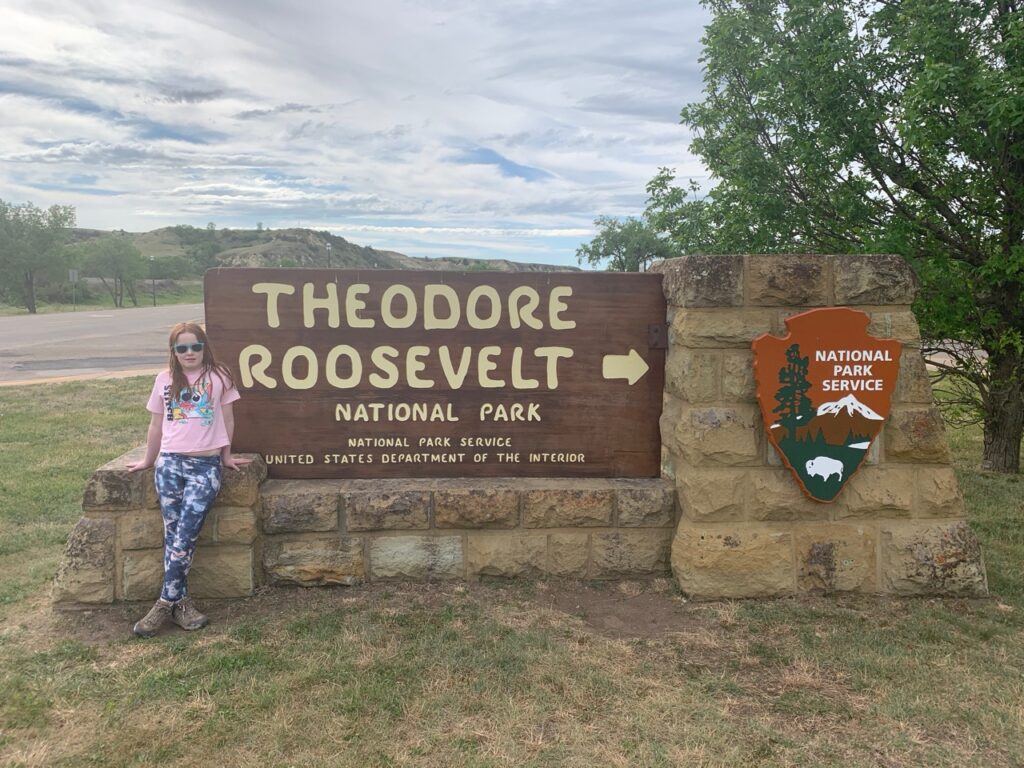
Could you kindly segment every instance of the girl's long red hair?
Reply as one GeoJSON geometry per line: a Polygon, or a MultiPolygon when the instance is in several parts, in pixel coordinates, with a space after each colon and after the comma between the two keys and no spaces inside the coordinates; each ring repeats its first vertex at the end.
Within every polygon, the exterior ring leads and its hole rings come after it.
{"type": "Polygon", "coordinates": [[[191,322],[179,322],[171,330],[169,338],[169,369],[171,376],[171,396],[177,398],[182,390],[190,387],[187,377],[178,360],[173,348],[179,336],[185,333],[193,334],[199,342],[204,343],[201,378],[215,373],[220,379],[225,390],[233,387],[233,377],[228,367],[216,361],[213,349],[203,328],[198,324],[191,322]]]}

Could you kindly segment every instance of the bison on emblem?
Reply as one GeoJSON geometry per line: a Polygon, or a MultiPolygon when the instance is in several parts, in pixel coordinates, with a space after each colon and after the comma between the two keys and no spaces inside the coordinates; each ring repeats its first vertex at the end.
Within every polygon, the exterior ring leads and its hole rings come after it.
{"type": "Polygon", "coordinates": [[[809,477],[817,476],[828,482],[834,473],[838,480],[842,482],[843,468],[844,466],[842,462],[825,456],[818,456],[806,462],[806,472],[809,477]]]}

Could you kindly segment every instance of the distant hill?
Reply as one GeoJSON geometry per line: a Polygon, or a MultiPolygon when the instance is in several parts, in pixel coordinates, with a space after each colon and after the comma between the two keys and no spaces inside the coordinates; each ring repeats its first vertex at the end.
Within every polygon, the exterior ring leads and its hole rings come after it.
{"type": "MultiPolygon", "coordinates": [[[[146,259],[180,259],[197,267],[197,274],[207,267],[327,267],[329,244],[331,265],[339,268],[526,272],[578,271],[574,268],[500,260],[476,259],[459,257],[417,258],[393,251],[358,245],[328,232],[297,228],[272,230],[209,229],[186,226],[174,226],[141,233],[127,233],[146,259]]],[[[98,230],[76,229],[73,240],[80,242],[112,233],[98,230]]]]}

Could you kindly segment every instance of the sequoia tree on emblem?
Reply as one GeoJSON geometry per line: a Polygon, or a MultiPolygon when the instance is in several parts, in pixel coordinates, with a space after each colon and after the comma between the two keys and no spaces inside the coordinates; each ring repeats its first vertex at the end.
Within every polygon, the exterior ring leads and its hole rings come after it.
{"type": "Polygon", "coordinates": [[[894,339],[878,339],[866,333],[870,318],[866,313],[843,307],[811,310],[785,319],[789,333],[782,338],[763,333],[753,343],[757,395],[767,435],[807,496],[818,502],[831,502],[863,462],[889,414],[892,394],[898,377],[901,343],[894,339]]]}

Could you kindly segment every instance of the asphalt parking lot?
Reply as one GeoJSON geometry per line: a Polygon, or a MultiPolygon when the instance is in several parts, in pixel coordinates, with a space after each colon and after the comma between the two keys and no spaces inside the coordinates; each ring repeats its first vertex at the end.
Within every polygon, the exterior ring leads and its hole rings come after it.
{"type": "Polygon", "coordinates": [[[155,307],[100,310],[92,309],[76,312],[0,317],[0,385],[38,383],[72,379],[155,372],[165,367],[167,360],[166,346],[169,329],[177,322],[187,320],[204,322],[204,307],[201,303],[155,307]]]}

